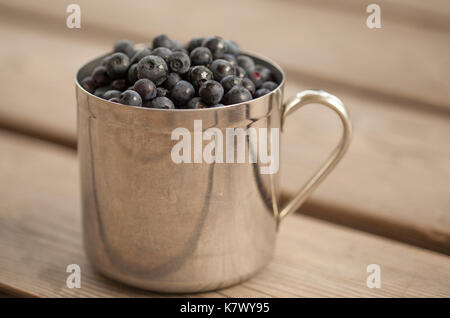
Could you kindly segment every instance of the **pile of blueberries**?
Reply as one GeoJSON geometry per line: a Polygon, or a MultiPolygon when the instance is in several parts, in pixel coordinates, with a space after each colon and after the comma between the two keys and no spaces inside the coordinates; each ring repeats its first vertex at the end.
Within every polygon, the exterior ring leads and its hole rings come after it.
{"type": "Polygon", "coordinates": [[[278,85],[272,77],[271,71],[266,67],[255,63],[253,59],[240,53],[240,48],[235,42],[225,40],[217,36],[206,38],[194,38],[184,46],[164,35],[159,35],[153,39],[151,48],[147,47],[135,51],[134,43],[128,40],[119,40],[114,46],[114,52],[103,59],[100,65],[93,70],[92,74],[81,81],[82,87],[89,92],[103,99],[127,105],[163,109],[197,109],[215,107],[234,104],[244,102],[264,95],[275,89],[278,85]]]}

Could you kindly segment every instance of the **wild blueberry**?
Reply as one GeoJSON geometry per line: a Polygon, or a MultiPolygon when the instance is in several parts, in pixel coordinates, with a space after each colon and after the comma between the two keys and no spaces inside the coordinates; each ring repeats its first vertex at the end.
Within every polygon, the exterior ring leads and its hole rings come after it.
{"type": "Polygon", "coordinates": [[[194,66],[191,70],[189,74],[189,80],[194,87],[195,89],[199,89],[202,84],[207,81],[213,79],[213,74],[211,70],[204,66],[200,65],[196,66],[194,66]]]}
{"type": "Polygon", "coordinates": [[[202,43],[203,43],[204,39],[203,37],[197,37],[192,39],[191,39],[187,45],[187,50],[190,52],[192,52],[195,48],[200,47],[201,47],[202,43]]]}
{"type": "Polygon", "coordinates": [[[216,59],[211,63],[210,68],[213,73],[215,81],[221,81],[225,76],[230,75],[234,75],[234,69],[231,64],[231,63],[225,60],[221,59],[216,59]]]}
{"type": "Polygon", "coordinates": [[[222,101],[226,105],[236,104],[239,103],[251,100],[252,96],[250,92],[245,88],[241,86],[235,86],[229,91],[225,94],[222,101]]]}
{"type": "Polygon", "coordinates": [[[208,48],[204,47],[198,47],[194,49],[193,49],[190,54],[191,64],[194,65],[209,65],[213,60],[213,56],[211,52],[208,48]]]}
{"type": "Polygon", "coordinates": [[[162,34],[155,37],[152,42],[153,46],[153,48],[165,47],[170,49],[173,48],[174,45],[172,41],[167,35],[163,34],[162,34]]]}
{"type": "Polygon", "coordinates": [[[188,50],[183,47],[179,47],[181,48],[176,48],[171,51],[174,52],[180,52],[184,53],[189,56],[189,54],[188,50]]]}
{"type": "Polygon", "coordinates": [[[131,58],[133,56],[134,52],[134,47],[133,49],[134,44],[133,42],[127,39],[122,39],[118,41],[117,41],[114,46],[114,52],[116,53],[120,52],[125,54],[129,57],[131,58]]]}
{"type": "Polygon", "coordinates": [[[148,101],[143,101],[142,106],[142,107],[147,108],[152,108],[152,101],[154,100],[146,100],[148,101]]]}
{"type": "Polygon", "coordinates": [[[80,83],[80,84],[84,89],[90,93],[94,93],[95,90],[97,86],[95,82],[94,81],[91,76],[87,76],[89,77],[85,77],[80,83]]]}
{"type": "Polygon", "coordinates": [[[170,92],[170,97],[173,102],[176,106],[185,106],[190,99],[195,96],[195,90],[193,86],[189,82],[182,80],[176,83],[176,84],[170,92]]]}
{"type": "Polygon", "coordinates": [[[109,84],[111,80],[108,75],[106,71],[106,67],[104,66],[97,66],[93,71],[91,75],[92,79],[93,79],[97,86],[103,86],[109,84]]]}
{"type": "Polygon", "coordinates": [[[238,65],[244,69],[246,73],[250,73],[251,72],[255,69],[255,65],[254,60],[249,57],[244,55],[240,55],[236,57],[238,65]]]}
{"type": "Polygon", "coordinates": [[[132,64],[129,69],[128,72],[128,79],[130,83],[135,83],[138,79],[137,68],[137,64],[132,64]]]}
{"type": "Polygon", "coordinates": [[[108,101],[118,103],[120,103],[120,98],[118,97],[113,97],[109,99],[108,100],[108,101]]]}
{"type": "Polygon", "coordinates": [[[186,73],[189,69],[190,65],[190,61],[189,57],[186,53],[179,51],[174,51],[168,58],[168,65],[171,71],[176,72],[174,73],[182,74],[186,73]]]}
{"type": "Polygon", "coordinates": [[[225,41],[227,42],[228,52],[229,53],[234,55],[238,55],[240,53],[240,49],[238,44],[236,42],[232,41],[225,41]]]}
{"type": "Polygon", "coordinates": [[[137,63],[144,57],[152,54],[151,50],[147,48],[143,48],[143,49],[138,50],[133,56],[130,61],[131,64],[137,63]]]}
{"type": "Polygon", "coordinates": [[[235,75],[240,78],[242,78],[242,79],[246,77],[246,73],[244,69],[242,67],[238,66],[235,69],[235,75]]]}
{"type": "Polygon", "coordinates": [[[167,78],[163,84],[164,88],[171,90],[175,85],[175,84],[181,80],[181,78],[179,74],[172,72],[167,75],[167,78]]]}
{"type": "Polygon", "coordinates": [[[111,57],[107,60],[106,65],[106,69],[108,76],[112,79],[122,78],[123,77],[127,75],[128,69],[130,65],[130,61],[127,55],[123,54],[125,53],[115,53],[111,55],[111,57]]]}
{"type": "Polygon", "coordinates": [[[121,91],[115,90],[109,90],[105,92],[102,97],[105,99],[109,100],[113,98],[119,98],[121,94],[121,91]]]}
{"type": "Polygon", "coordinates": [[[278,84],[272,81],[267,81],[262,84],[262,88],[269,89],[267,90],[271,91],[278,87],[278,84]]]}
{"type": "Polygon", "coordinates": [[[234,55],[230,54],[226,53],[228,54],[224,54],[223,59],[229,61],[230,63],[234,68],[238,66],[237,63],[237,61],[234,55]]]}
{"type": "Polygon", "coordinates": [[[140,106],[142,105],[142,101],[141,97],[136,91],[130,90],[125,90],[127,91],[122,92],[120,96],[120,103],[127,105],[134,106],[140,106]]]}
{"type": "Polygon", "coordinates": [[[168,72],[168,68],[166,62],[159,56],[150,55],[146,56],[140,60],[137,67],[138,75],[138,79],[146,78],[150,79],[157,85],[162,84],[165,80],[168,72]]]}
{"type": "Polygon", "coordinates": [[[206,103],[204,103],[201,99],[201,97],[194,97],[188,102],[186,108],[189,109],[199,109],[206,108],[208,107],[206,103]]]}
{"type": "Polygon", "coordinates": [[[161,87],[158,87],[157,90],[157,97],[167,97],[169,93],[169,90],[161,87]]]}
{"type": "Polygon", "coordinates": [[[112,89],[111,85],[106,85],[108,86],[103,86],[98,88],[94,91],[94,95],[98,97],[101,97],[102,98],[105,92],[112,89]]]}
{"type": "Polygon", "coordinates": [[[112,89],[122,91],[126,90],[129,86],[129,84],[127,79],[117,79],[111,82],[112,89]]]}
{"type": "Polygon", "coordinates": [[[249,78],[245,78],[243,79],[242,80],[242,86],[248,90],[252,95],[254,94],[256,89],[254,83],[249,78]]]}
{"type": "Polygon", "coordinates": [[[270,93],[270,90],[265,88],[261,88],[257,90],[256,91],[254,95],[254,98],[257,98],[267,94],[270,93]]]}
{"type": "Polygon", "coordinates": [[[199,94],[203,102],[204,102],[208,105],[214,105],[220,102],[222,98],[224,93],[224,89],[220,83],[216,81],[212,80],[205,81],[202,85],[199,90],[199,94]]]}
{"type": "Polygon", "coordinates": [[[168,57],[172,54],[172,50],[169,49],[165,47],[161,47],[157,48],[152,51],[152,55],[158,56],[162,58],[163,58],[166,63],[168,62],[168,57]]]}
{"type": "Polygon", "coordinates": [[[154,99],[153,99],[151,104],[152,106],[152,108],[163,109],[174,109],[175,107],[174,103],[168,98],[166,97],[158,97],[154,99]]]}
{"type": "Polygon", "coordinates": [[[202,46],[207,47],[211,52],[216,59],[221,58],[222,58],[225,53],[227,53],[228,48],[227,45],[226,41],[221,38],[217,36],[213,36],[215,37],[210,37],[205,39],[202,44],[202,46]]]}
{"type": "Polygon", "coordinates": [[[133,87],[136,92],[140,95],[143,101],[149,100],[155,98],[157,94],[157,91],[156,86],[151,80],[147,79],[139,79],[134,85],[133,87]]]}
{"type": "Polygon", "coordinates": [[[264,82],[270,80],[271,76],[271,72],[267,67],[260,65],[256,65],[253,71],[249,73],[248,72],[248,76],[254,83],[256,88],[260,88],[264,82]]]}
{"type": "Polygon", "coordinates": [[[237,86],[242,86],[242,79],[234,75],[229,75],[225,77],[220,82],[223,87],[225,92],[228,92],[232,87],[237,86]]]}

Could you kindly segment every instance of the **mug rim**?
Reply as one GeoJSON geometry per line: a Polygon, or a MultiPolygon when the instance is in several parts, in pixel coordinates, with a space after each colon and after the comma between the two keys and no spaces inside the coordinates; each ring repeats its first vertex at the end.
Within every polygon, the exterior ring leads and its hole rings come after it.
{"type": "Polygon", "coordinates": [[[80,67],[78,69],[75,75],[75,83],[79,89],[90,96],[92,98],[97,99],[102,102],[111,104],[115,107],[120,106],[129,109],[130,107],[140,111],[169,112],[205,112],[228,108],[233,108],[254,102],[255,101],[262,100],[266,98],[270,98],[270,96],[278,92],[284,86],[286,78],[285,74],[282,68],[274,61],[270,59],[263,55],[257,53],[246,51],[241,51],[241,55],[243,55],[262,61],[276,69],[281,75],[281,80],[277,87],[269,93],[260,97],[251,99],[251,100],[239,103],[215,107],[211,107],[199,109],[166,109],[150,108],[139,106],[126,105],[110,101],[99,97],[89,92],[82,87],[79,80],[79,76],[81,71],[89,64],[97,60],[100,60],[111,53],[104,54],[90,60],[84,64],[80,67]]]}

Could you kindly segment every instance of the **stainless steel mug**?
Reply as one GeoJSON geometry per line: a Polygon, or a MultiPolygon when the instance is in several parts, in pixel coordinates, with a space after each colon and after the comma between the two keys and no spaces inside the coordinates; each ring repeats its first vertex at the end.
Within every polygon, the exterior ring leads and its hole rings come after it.
{"type": "MultiPolygon", "coordinates": [[[[298,208],[341,158],[349,145],[352,128],[347,109],[338,98],[321,90],[310,90],[299,93],[287,103],[283,103],[284,74],[281,68],[266,58],[249,55],[258,63],[270,68],[280,87],[265,96],[240,104],[199,110],[163,110],[121,105],[101,99],[85,91],[79,84],[101,62],[102,56],[86,64],[77,73],[76,80],[78,135],[78,149],[81,177],[82,215],[85,250],[93,266],[105,275],[131,285],[155,291],[170,292],[197,292],[218,289],[243,281],[265,266],[273,255],[278,224],[286,216],[298,208]],[[302,106],[311,102],[331,107],[343,122],[343,134],[339,144],[325,163],[285,207],[280,207],[278,200],[279,192],[278,173],[264,174],[260,171],[261,162],[229,163],[175,163],[170,156],[175,141],[170,138],[175,128],[184,127],[192,132],[194,120],[202,120],[202,130],[212,127],[218,128],[225,133],[226,128],[265,128],[270,130],[281,129],[287,116],[302,106]]],[[[246,138],[246,157],[251,155],[251,140],[246,138]]],[[[274,148],[274,140],[268,138],[268,148],[274,148]]]]}

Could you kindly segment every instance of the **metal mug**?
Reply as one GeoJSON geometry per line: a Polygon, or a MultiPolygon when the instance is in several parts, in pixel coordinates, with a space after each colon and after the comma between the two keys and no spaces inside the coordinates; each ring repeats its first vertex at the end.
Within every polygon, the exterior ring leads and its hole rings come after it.
{"type": "MultiPolygon", "coordinates": [[[[101,62],[102,56],[81,67],[76,76],[78,146],[81,180],[82,218],[85,250],[91,263],[101,273],[124,283],[148,290],[166,292],[198,292],[218,289],[238,283],[250,277],[264,267],[272,258],[279,221],[299,207],[342,157],[349,145],[352,127],[348,111],[338,98],[320,90],[308,90],[299,93],[287,103],[283,103],[284,73],[278,65],[266,58],[248,54],[258,63],[270,68],[280,86],[268,94],[244,103],[214,108],[191,110],[165,110],[126,106],[103,100],[84,90],[79,83],[101,62]],[[223,131],[227,128],[252,128],[282,129],[287,116],[304,105],[313,103],[328,106],[338,114],[343,124],[343,134],[339,144],[322,166],[284,207],[279,207],[279,191],[278,174],[261,174],[258,163],[174,163],[171,159],[171,150],[175,142],[171,138],[171,132],[178,127],[185,127],[191,132],[194,120],[202,120],[203,128],[216,127],[223,131]]],[[[250,139],[246,139],[246,155],[250,156],[250,139]]],[[[268,147],[274,146],[270,139],[268,147]]]]}

